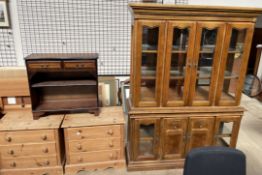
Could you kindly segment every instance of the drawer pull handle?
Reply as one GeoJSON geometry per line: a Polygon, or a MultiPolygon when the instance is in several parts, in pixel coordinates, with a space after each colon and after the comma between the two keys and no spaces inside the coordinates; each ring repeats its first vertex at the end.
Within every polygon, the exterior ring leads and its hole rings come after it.
{"type": "Polygon", "coordinates": [[[41,138],[43,139],[41,140],[45,140],[43,141],[47,140],[47,136],[45,135],[44,134],[41,138]]]}
{"type": "Polygon", "coordinates": [[[12,138],[10,137],[6,137],[6,141],[9,142],[13,141],[12,140],[12,138]]]}
{"type": "Polygon", "coordinates": [[[50,66],[48,65],[41,65],[41,68],[48,68],[50,66]]]}
{"type": "Polygon", "coordinates": [[[82,150],[82,146],[80,145],[78,145],[77,148],[78,150],[82,150]]]}
{"type": "Polygon", "coordinates": [[[109,157],[112,161],[113,160],[117,159],[117,156],[112,153],[109,155],[109,157]]]}
{"type": "Polygon", "coordinates": [[[10,150],[7,152],[11,155],[14,155],[14,150],[10,150]]]}
{"type": "Polygon", "coordinates": [[[79,158],[78,161],[79,162],[83,162],[83,158],[79,158]]]}
{"type": "Polygon", "coordinates": [[[50,165],[50,163],[51,162],[47,161],[46,160],[45,165],[50,165]]]}
{"type": "Polygon", "coordinates": [[[48,150],[50,149],[47,148],[43,149],[44,154],[45,153],[48,153],[50,151],[48,150]]]}
{"type": "Polygon", "coordinates": [[[16,167],[16,163],[14,162],[9,165],[12,167],[16,167]]]}
{"type": "Polygon", "coordinates": [[[109,130],[108,130],[107,134],[109,135],[113,135],[114,133],[112,129],[111,129],[109,130]]]}
{"type": "Polygon", "coordinates": [[[44,173],[41,175],[49,175],[49,173],[44,173]]]}
{"type": "Polygon", "coordinates": [[[109,144],[109,147],[114,147],[113,141],[112,140],[109,144]]]}

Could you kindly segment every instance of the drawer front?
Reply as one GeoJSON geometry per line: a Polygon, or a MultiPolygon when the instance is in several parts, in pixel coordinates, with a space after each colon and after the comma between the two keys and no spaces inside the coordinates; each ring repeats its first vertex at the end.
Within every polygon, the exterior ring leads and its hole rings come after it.
{"type": "Polygon", "coordinates": [[[81,68],[85,69],[83,68],[95,69],[96,65],[95,67],[95,62],[93,61],[64,61],[64,68],[75,69],[83,69],[81,68]]]}
{"type": "Polygon", "coordinates": [[[114,125],[110,126],[106,126],[92,127],[72,128],[67,129],[67,136],[69,141],[72,140],[89,139],[105,138],[112,137],[120,137],[120,129],[122,128],[118,125],[114,125]]]}
{"type": "Polygon", "coordinates": [[[3,169],[0,171],[1,175],[63,175],[63,168],[61,166],[58,166],[54,167],[50,167],[34,168],[18,169],[3,169]]]}
{"type": "Polygon", "coordinates": [[[191,119],[192,125],[192,129],[209,129],[210,127],[213,123],[214,118],[193,118],[195,119],[191,119]]]}
{"type": "Polygon", "coordinates": [[[121,144],[120,143],[120,138],[106,138],[104,139],[94,139],[78,141],[70,141],[69,144],[69,152],[73,153],[82,152],[98,151],[101,150],[108,150],[119,149],[121,144]]]}
{"type": "Polygon", "coordinates": [[[28,68],[31,69],[60,69],[61,67],[61,62],[59,61],[46,61],[42,62],[36,61],[38,62],[29,62],[28,64],[28,68]]]}
{"type": "MultiPolygon", "coordinates": [[[[71,154],[70,157],[70,164],[87,163],[94,162],[111,161],[118,160],[122,158],[120,150],[113,150],[111,151],[102,151],[98,152],[82,153],[71,154]]],[[[68,161],[67,163],[69,163],[68,161]]]]}
{"type": "Polygon", "coordinates": [[[39,143],[43,142],[43,143],[47,142],[51,142],[55,141],[55,135],[53,130],[38,130],[36,131],[20,131],[2,132],[0,134],[0,145],[6,145],[22,143],[32,143],[36,142],[39,143]]]}
{"type": "Polygon", "coordinates": [[[42,156],[56,155],[56,144],[54,143],[47,143],[45,144],[22,144],[10,146],[0,146],[0,149],[2,158],[12,158],[16,157],[33,156],[42,156]]]}
{"type": "Polygon", "coordinates": [[[24,158],[6,159],[2,159],[1,163],[1,167],[5,169],[25,168],[38,168],[43,167],[56,166],[57,164],[57,160],[55,156],[51,156],[49,157],[42,157],[24,158]]]}

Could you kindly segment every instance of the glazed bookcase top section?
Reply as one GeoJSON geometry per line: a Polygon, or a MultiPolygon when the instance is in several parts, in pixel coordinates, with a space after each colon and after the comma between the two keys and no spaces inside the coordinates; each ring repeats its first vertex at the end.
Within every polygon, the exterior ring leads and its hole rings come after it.
{"type": "Polygon", "coordinates": [[[39,53],[37,54],[30,54],[29,56],[25,57],[25,60],[40,60],[57,59],[98,59],[98,54],[96,53],[66,53],[39,53]]]}
{"type": "Polygon", "coordinates": [[[255,22],[257,17],[261,14],[262,14],[262,8],[239,7],[219,6],[209,6],[187,5],[179,5],[161,4],[145,3],[147,4],[137,3],[130,3],[129,5],[131,8],[134,14],[134,18],[139,18],[140,15],[165,15],[166,17],[171,16],[187,16],[198,17],[203,16],[208,17],[206,16],[213,17],[226,17],[247,18],[251,18],[255,22]]]}

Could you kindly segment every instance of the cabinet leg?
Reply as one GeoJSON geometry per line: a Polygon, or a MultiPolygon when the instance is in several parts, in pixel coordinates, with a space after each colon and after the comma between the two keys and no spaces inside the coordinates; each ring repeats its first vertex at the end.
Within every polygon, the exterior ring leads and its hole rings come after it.
{"type": "Polygon", "coordinates": [[[34,120],[38,120],[40,117],[41,116],[45,113],[42,112],[34,112],[33,114],[33,118],[34,120]]]}

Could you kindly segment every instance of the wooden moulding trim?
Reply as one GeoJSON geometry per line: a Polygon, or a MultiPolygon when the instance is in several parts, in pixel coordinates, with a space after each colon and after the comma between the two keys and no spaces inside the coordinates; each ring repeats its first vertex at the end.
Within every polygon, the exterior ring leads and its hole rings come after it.
{"type": "Polygon", "coordinates": [[[163,108],[131,108],[131,110],[127,113],[132,114],[150,114],[155,113],[162,114],[160,113],[167,114],[177,114],[196,113],[218,113],[216,112],[223,113],[233,113],[235,112],[242,113],[247,110],[244,109],[246,108],[240,107],[213,107],[207,106],[209,107],[181,107],[171,108],[167,107],[163,108]]]}
{"type": "Polygon", "coordinates": [[[225,16],[244,17],[256,17],[262,14],[262,8],[235,7],[215,6],[209,6],[189,5],[185,5],[155,4],[149,3],[145,4],[139,3],[130,3],[129,5],[133,11],[134,14],[147,14],[151,15],[155,14],[155,15],[159,14],[168,15],[166,14],[173,15],[177,15],[181,14],[189,16],[201,16],[209,14],[211,16],[225,16]]]}

